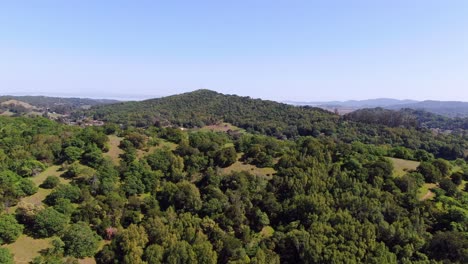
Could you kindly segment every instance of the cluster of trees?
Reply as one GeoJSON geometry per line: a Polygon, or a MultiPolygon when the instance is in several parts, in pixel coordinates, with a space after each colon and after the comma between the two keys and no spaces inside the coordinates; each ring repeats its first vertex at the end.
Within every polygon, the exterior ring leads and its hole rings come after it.
{"type": "Polygon", "coordinates": [[[410,110],[393,111],[380,108],[359,110],[340,118],[339,116],[318,108],[308,107],[297,107],[270,101],[258,100],[231,95],[225,95],[207,90],[199,90],[194,92],[140,102],[131,102],[99,106],[91,109],[87,114],[97,119],[129,126],[134,126],[147,128],[155,125],[159,127],[173,126],[178,127],[193,128],[216,124],[222,121],[230,123],[246,130],[250,133],[267,135],[282,139],[293,139],[300,136],[331,137],[347,143],[358,141],[368,144],[402,146],[414,150],[422,149],[431,153],[437,157],[448,159],[463,158],[467,143],[468,135],[464,132],[466,128],[466,120],[451,119],[420,111],[410,110]],[[442,133],[436,134],[428,128],[453,129],[452,133],[446,134],[442,133]]]}
{"type": "Polygon", "coordinates": [[[232,95],[224,95],[208,90],[199,90],[194,92],[139,102],[129,102],[104,106],[99,106],[92,109],[87,114],[92,116],[96,119],[140,127],[159,126],[173,126],[191,128],[215,124],[222,120],[243,128],[251,132],[257,132],[278,137],[290,137],[301,134],[314,133],[319,134],[332,128],[339,117],[319,108],[299,107],[267,101],[232,95]]]}
{"type": "MultiPolygon", "coordinates": [[[[51,247],[43,252],[32,263],[57,263],[92,256],[100,263],[411,263],[466,263],[468,259],[468,194],[466,184],[468,180],[468,165],[454,148],[465,149],[466,139],[461,135],[436,135],[416,128],[392,127],[352,121],[337,121],[337,117],[314,109],[298,108],[289,112],[289,106],[231,96],[225,97],[204,90],[185,98],[185,94],[154,106],[164,118],[151,121],[150,126],[123,127],[110,123],[103,127],[82,128],[62,125],[43,118],[0,118],[0,197],[3,207],[0,216],[0,244],[13,243],[22,234],[40,238],[52,238],[51,247]],[[217,121],[222,112],[225,119],[237,124],[256,124],[256,128],[245,133],[206,132],[202,130],[183,130],[162,125],[165,119],[182,125],[195,127],[217,121]],[[24,203],[20,198],[33,194],[37,189],[30,179],[52,164],[61,165],[62,175],[68,183],[55,176],[48,177],[39,187],[52,190],[41,204],[24,203]],[[393,165],[388,156],[422,161],[417,169],[397,178],[393,174],[393,165]],[[259,168],[268,167],[276,172],[272,175],[253,175],[249,170],[226,173],[224,169],[238,162],[243,162],[259,168]],[[120,147],[123,151],[118,164],[102,155],[109,150],[108,133],[122,137],[120,147]],[[305,129],[287,140],[278,133],[289,122],[301,127],[297,120],[304,116],[312,130],[305,129]],[[433,187],[434,199],[421,201],[420,190],[429,184],[433,187]],[[193,108],[193,116],[183,112],[162,110],[167,107],[183,109],[188,106],[193,108]],[[218,109],[217,103],[229,101],[225,111],[218,109]],[[201,95],[214,98],[211,106],[206,104],[201,95]],[[205,103],[206,113],[195,103],[205,103]],[[104,239],[108,241],[103,248],[98,248],[104,239]],[[277,112],[283,120],[273,116],[277,112]],[[9,209],[16,205],[14,213],[9,209]]],[[[0,263],[13,263],[11,253],[0,247],[0,263]]],[[[132,104],[121,104],[122,109],[133,108],[132,104]]],[[[99,108],[97,113],[112,108],[99,108]]]]}

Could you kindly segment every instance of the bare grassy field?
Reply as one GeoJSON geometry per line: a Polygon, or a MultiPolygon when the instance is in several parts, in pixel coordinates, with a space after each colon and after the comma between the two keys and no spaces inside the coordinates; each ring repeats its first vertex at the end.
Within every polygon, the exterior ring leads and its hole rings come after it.
{"type": "Polygon", "coordinates": [[[159,149],[167,148],[170,150],[174,150],[176,149],[178,145],[174,143],[161,139],[160,140],[160,144],[156,146],[152,146],[148,148],[145,150],[137,150],[137,154],[138,158],[141,158],[147,155],[152,153],[154,150],[159,149]]]}
{"type": "Polygon", "coordinates": [[[394,168],[394,176],[396,177],[400,177],[404,175],[409,171],[412,170],[417,170],[415,169],[419,166],[420,162],[402,159],[394,158],[387,158],[389,159],[393,162],[394,168]]]}
{"type": "Polygon", "coordinates": [[[230,166],[225,168],[221,168],[220,171],[223,174],[228,174],[232,172],[236,172],[245,171],[249,172],[254,175],[267,178],[268,179],[270,179],[274,173],[277,173],[274,169],[269,167],[265,168],[260,168],[250,164],[243,163],[243,162],[239,160],[243,153],[239,153],[238,156],[238,161],[233,164],[230,166]]]}
{"type": "Polygon", "coordinates": [[[222,132],[226,132],[230,130],[233,131],[245,132],[244,130],[240,128],[229,123],[221,123],[215,125],[205,126],[199,129],[199,131],[203,131],[222,132]]]}
{"type": "Polygon", "coordinates": [[[119,148],[119,146],[123,138],[119,137],[115,135],[110,135],[108,136],[109,140],[109,151],[105,153],[104,152],[104,156],[109,157],[115,164],[119,164],[120,160],[120,159],[119,155],[123,153],[123,150],[119,148]]]}
{"type": "Polygon", "coordinates": [[[35,239],[31,237],[25,235],[21,235],[15,243],[4,246],[4,247],[9,249],[14,256],[15,263],[30,263],[35,257],[39,256],[41,251],[46,249],[50,247],[50,243],[53,238],[39,239],[35,239]]]}
{"type": "MultiPolygon", "coordinates": [[[[36,186],[40,186],[48,176],[54,176],[59,177],[61,183],[64,184],[68,183],[71,181],[59,176],[64,172],[60,171],[61,167],[62,166],[56,165],[55,165],[48,168],[44,171],[38,175],[30,178],[35,184],[36,186]]],[[[39,188],[37,193],[33,194],[33,195],[22,198],[21,201],[28,203],[39,205],[42,204],[43,200],[53,191],[51,189],[47,189],[39,188]]],[[[16,208],[16,206],[9,208],[9,212],[15,212],[16,208]]]]}

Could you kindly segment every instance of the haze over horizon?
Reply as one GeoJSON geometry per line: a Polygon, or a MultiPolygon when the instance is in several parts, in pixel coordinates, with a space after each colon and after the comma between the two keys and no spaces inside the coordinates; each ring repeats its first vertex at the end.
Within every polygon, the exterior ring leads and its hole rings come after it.
{"type": "MultiPolygon", "coordinates": [[[[14,92],[10,93],[0,94],[0,96],[42,96],[51,97],[74,98],[106,99],[112,100],[125,101],[141,101],[145,100],[158,98],[184,93],[189,93],[200,89],[198,89],[191,91],[184,91],[179,93],[162,95],[153,95],[131,94],[104,94],[100,96],[99,94],[90,95],[82,94],[60,93],[61,92],[54,93],[50,93],[18,92],[14,92]]],[[[358,101],[389,100],[412,101],[418,102],[427,101],[434,101],[430,99],[425,99],[419,100],[408,98],[395,98],[379,97],[373,98],[355,99],[333,100],[293,100],[285,99],[283,100],[271,99],[260,97],[253,97],[247,94],[243,95],[241,94],[231,93],[240,96],[248,96],[255,99],[273,100],[274,101],[286,103],[319,103],[342,102],[358,101]]],[[[468,101],[458,100],[448,100],[446,101],[461,102],[468,102],[468,101]]],[[[436,101],[443,101],[441,100],[433,100],[436,101]]],[[[219,91],[213,90],[211,90],[217,92],[219,91]]]]}
{"type": "Polygon", "coordinates": [[[265,0],[228,2],[210,1],[173,1],[169,2],[149,1],[130,2],[126,1],[91,1],[69,2],[46,0],[34,2],[10,1],[3,3],[0,13],[0,31],[2,35],[0,43],[0,94],[64,96],[100,98],[144,99],[182,93],[204,88],[224,93],[281,101],[338,101],[383,98],[425,100],[468,101],[468,36],[466,32],[468,24],[468,2],[459,0],[447,2],[435,1],[394,1],[386,3],[371,1],[281,1],[274,2],[265,0]]]}

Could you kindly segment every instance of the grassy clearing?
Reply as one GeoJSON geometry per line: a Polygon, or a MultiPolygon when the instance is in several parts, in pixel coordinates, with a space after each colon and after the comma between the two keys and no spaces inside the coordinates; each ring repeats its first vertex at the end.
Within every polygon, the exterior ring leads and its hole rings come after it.
{"type": "Polygon", "coordinates": [[[61,168],[61,166],[57,165],[55,165],[48,168],[44,171],[38,175],[30,178],[34,183],[38,186],[43,183],[45,179],[49,176],[56,176],[60,178],[60,179],[64,181],[66,180],[60,177],[62,173],[60,170],[61,168]]]}
{"type": "Polygon", "coordinates": [[[230,166],[229,167],[220,169],[221,173],[224,174],[228,174],[232,172],[246,171],[258,176],[269,178],[276,172],[273,168],[259,168],[253,165],[242,163],[244,162],[237,161],[237,162],[230,166]]]}
{"type": "Polygon", "coordinates": [[[144,150],[137,150],[137,157],[140,158],[141,158],[149,154],[150,154],[157,149],[162,149],[167,148],[172,151],[176,149],[178,145],[174,143],[161,139],[159,139],[160,141],[158,145],[156,146],[152,146],[144,150]]]}
{"type": "MultiPolygon", "coordinates": [[[[395,158],[389,158],[392,162],[394,166],[394,176],[396,177],[400,177],[404,176],[407,172],[412,170],[416,170],[420,163],[421,162],[414,161],[395,158]]],[[[430,189],[437,187],[437,185],[432,183],[425,183],[418,191],[418,199],[422,201],[427,200],[433,199],[435,195],[430,189]]]]}
{"type": "Polygon", "coordinates": [[[389,156],[388,160],[389,158],[392,162],[394,166],[394,176],[397,177],[401,177],[411,170],[417,170],[415,169],[419,166],[420,162],[402,159],[394,158],[390,158],[389,156]]]}
{"type": "Polygon", "coordinates": [[[119,146],[123,138],[115,135],[110,135],[108,136],[109,140],[109,151],[105,153],[104,154],[105,157],[109,157],[114,163],[118,165],[120,161],[120,157],[119,156],[124,153],[122,149],[119,148],[119,146]]]}
{"type": "Polygon", "coordinates": [[[435,195],[430,189],[437,187],[437,185],[433,183],[426,183],[419,189],[418,194],[418,199],[422,201],[427,200],[429,200],[435,197],[435,195]]]}
{"type": "MultiPolygon", "coordinates": [[[[34,182],[36,186],[40,186],[48,176],[55,176],[59,178],[61,184],[66,184],[70,182],[70,180],[60,177],[62,173],[61,166],[55,165],[48,168],[44,171],[38,175],[30,178],[34,182]]],[[[43,201],[52,191],[51,189],[44,189],[39,187],[38,191],[33,195],[22,198],[21,201],[24,202],[33,204],[37,205],[41,205],[43,201]]],[[[9,208],[9,212],[15,212],[17,206],[9,208]]]]}
{"type": "Polygon", "coordinates": [[[226,132],[230,130],[233,131],[235,131],[243,133],[245,132],[245,130],[233,125],[232,124],[223,122],[223,123],[213,125],[205,126],[199,129],[198,131],[202,131],[221,132],[226,132]]]}
{"type": "Polygon", "coordinates": [[[245,171],[249,172],[254,175],[267,178],[267,179],[271,179],[272,175],[276,173],[274,169],[269,167],[265,168],[260,168],[250,164],[247,164],[239,160],[243,153],[239,153],[238,156],[238,161],[228,167],[220,169],[220,173],[226,175],[235,172],[245,171]]]}
{"type": "Polygon", "coordinates": [[[29,263],[36,257],[40,255],[40,252],[51,247],[50,243],[53,238],[39,239],[35,239],[31,237],[25,235],[21,235],[16,242],[12,244],[6,245],[4,247],[9,249],[14,255],[14,259],[15,263],[29,263]]]}
{"type": "Polygon", "coordinates": [[[468,181],[462,180],[462,183],[458,186],[458,190],[462,191],[466,189],[465,188],[466,184],[468,184],[468,181]]]}
{"type": "Polygon", "coordinates": [[[95,259],[92,257],[87,258],[78,260],[78,263],[81,264],[95,264],[97,263],[95,259]]]}

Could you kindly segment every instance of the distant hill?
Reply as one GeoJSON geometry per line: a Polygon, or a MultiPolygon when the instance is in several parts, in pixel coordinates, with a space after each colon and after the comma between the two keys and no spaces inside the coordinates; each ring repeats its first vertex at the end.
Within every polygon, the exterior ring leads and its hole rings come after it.
{"type": "Polygon", "coordinates": [[[41,111],[46,109],[50,112],[54,112],[60,114],[69,114],[77,109],[84,109],[99,105],[108,104],[119,102],[115,100],[99,99],[77,98],[63,98],[57,97],[35,96],[11,96],[8,95],[4,96],[0,96],[0,103],[2,107],[13,105],[17,108],[20,107],[24,108],[27,110],[39,110],[41,111]]]}
{"type": "Polygon", "coordinates": [[[363,108],[382,107],[386,106],[399,105],[415,103],[419,101],[411,100],[402,100],[387,98],[376,98],[378,99],[357,100],[339,101],[317,102],[302,102],[286,101],[285,103],[296,105],[302,105],[319,106],[324,107],[322,106],[333,107],[344,107],[363,108]]]}
{"type": "Polygon", "coordinates": [[[344,119],[362,123],[382,125],[390,127],[407,127],[424,128],[439,129],[444,131],[462,129],[468,129],[468,118],[451,118],[422,110],[416,110],[408,108],[397,110],[384,109],[384,108],[379,107],[377,108],[367,108],[359,109],[343,116],[344,119]]]}
{"type": "Polygon", "coordinates": [[[386,106],[386,108],[391,109],[401,109],[408,108],[418,110],[422,110],[441,115],[449,117],[468,117],[468,102],[452,101],[431,101],[427,100],[429,101],[424,101],[420,102],[405,104],[386,106]]]}
{"type": "Polygon", "coordinates": [[[319,126],[325,122],[332,122],[340,117],[322,109],[311,107],[298,107],[276,102],[232,95],[227,95],[208,90],[198,90],[193,92],[138,102],[129,102],[93,107],[88,114],[93,115],[95,119],[137,126],[148,126],[156,124],[162,126],[172,125],[189,128],[215,124],[221,122],[227,122],[239,127],[272,135],[293,135],[299,133],[307,134],[313,131],[320,131],[324,129],[319,126]]]}
{"type": "Polygon", "coordinates": [[[358,100],[341,101],[319,102],[295,102],[289,101],[285,103],[296,105],[308,105],[322,108],[331,111],[337,111],[341,114],[346,114],[359,109],[380,107],[393,110],[398,110],[406,108],[416,110],[421,110],[448,117],[468,117],[468,102],[450,101],[438,101],[430,100],[424,101],[406,100],[402,100],[386,98],[378,98],[380,99],[358,100]]]}

